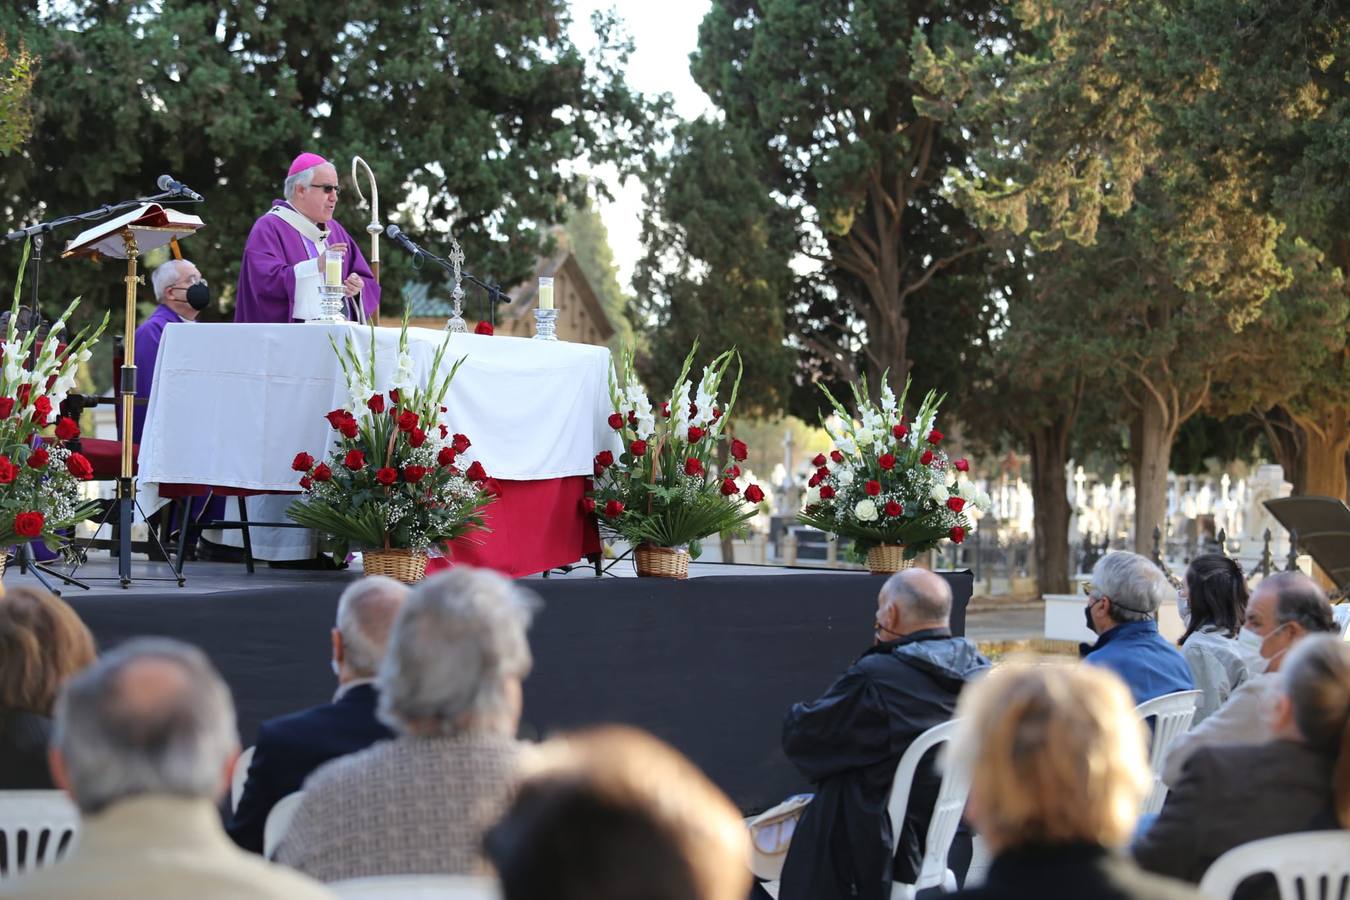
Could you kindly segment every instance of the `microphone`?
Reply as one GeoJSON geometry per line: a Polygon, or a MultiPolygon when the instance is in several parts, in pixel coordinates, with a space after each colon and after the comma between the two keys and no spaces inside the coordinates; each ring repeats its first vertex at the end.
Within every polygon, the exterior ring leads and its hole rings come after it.
{"type": "Polygon", "coordinates": [[[171,175],[166,174],[160,176],[157,181],[158,188],[162,191],[171,193],[199,203],[204,200],[203,196],[189,188],[184,184],[174,179],[171,175]]]}
{"type": "Polygon", "coordinates": [[[388,238],[398,243],[406,250],[415,257],[422,255],[423,251],[410,239],[400,230],[396,224],[391,223],[386,228],[385,233],[388,238]]]}

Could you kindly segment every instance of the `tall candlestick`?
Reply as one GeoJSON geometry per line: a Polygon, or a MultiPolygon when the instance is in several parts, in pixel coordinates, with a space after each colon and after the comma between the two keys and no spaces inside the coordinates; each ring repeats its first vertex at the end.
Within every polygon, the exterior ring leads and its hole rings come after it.
{"type": "Polygon", "coordinates": [[[539,288],[538,286],[539,299],[538,308],[544,310],[550,310],[554,309],[554,281],[553,277],[544,276],[539,278],[539,288]]]}

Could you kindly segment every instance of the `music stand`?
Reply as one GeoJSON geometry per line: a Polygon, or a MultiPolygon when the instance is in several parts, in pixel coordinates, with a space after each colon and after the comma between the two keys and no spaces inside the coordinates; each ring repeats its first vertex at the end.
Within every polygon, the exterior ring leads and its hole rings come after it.
{"type": "MultiPolygon", "coordinates": [[[[131,581],[131,531],[136,505],[133,451],[133,429],[136,380],[135,352],[136,310],[136,286],[144,280],[137,272],[139,256],[194,233],[204,225],[201,218],[153,203],[146,203],[118,217],[86,230],[68,243],[63,258],[80,256],[126,260],[125,294],[124,356],[117,387],[118,401],[122,409],[121,462],[115,501],[107,509],[95,528],[95,534],[111,518],[113,510],[117,509],[119,526],[118,557],[118,577],[123,588],[129,588],[131,581]]],[[[151,577],[147,580],[176,580],[180,588],[186,581],[179,570],[173,578],[151,577]]],[[[165,559],[170,559],[152,528],[151,535],[165,559]]]]}
{"type": "Polygon", "coordinates": [[[1291,534],[1291,539],[1296,538],[1298,549],[1307,552],[1316,565],[1329,577],[1338,589],[1345,590],[1350,584],[1350,510],[1342,500],[1321,496],[1293,496],[1268,500],[1263,503],[1271,513],[1291,534]]]}

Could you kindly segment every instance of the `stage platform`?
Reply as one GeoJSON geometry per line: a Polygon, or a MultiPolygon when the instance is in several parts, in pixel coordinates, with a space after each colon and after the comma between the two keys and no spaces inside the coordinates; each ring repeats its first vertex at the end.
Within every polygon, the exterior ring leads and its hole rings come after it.
{"type": "MultiPolygon", "coordinates": [[[[536,665],[526,684],[522,735],[535,740],[560,730],[601,722],[624,722],[647,729],[684,751],[749,814],[807,787],[783,755],[779,745],[782,716],[791,702],[814,698],[871,642],[876,593],[883,579],[860,572],[694,564],[689,581],[594,576],[589,570],[521,580],[544,601],[529,637],[536,665]]],[[[333,692],[329,636],[339,592],[359,571],[315,572],[261,568],[249,577],[241,564],[189,563],[186,586],[140,580],[124,591],[115,580],[94,583],[90,592],[67,586],[62,594],[88,624],[103,650],[139,634],[172,636],[203,647],[228,681],[235,696],[242,744],[251,744],[261,720],[328,700],[333,692]]],[[[945,573],[958,600],[953,625],[960,634],[972,585],[970,572],[945,573]]],[[[96,559],[81,574],[116,576],[115,567],[96,559]]],[[[135,576],[168,574],[167,567],[138,563],[135,576]]],[[[5,574],[6,586],[36,582],[13,569],[5,574]]]]}

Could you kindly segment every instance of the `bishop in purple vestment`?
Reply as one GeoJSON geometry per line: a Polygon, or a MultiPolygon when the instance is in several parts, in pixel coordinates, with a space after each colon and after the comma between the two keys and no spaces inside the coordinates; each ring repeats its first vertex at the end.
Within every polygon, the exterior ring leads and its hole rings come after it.
{"type": "Polygon", "coordinates": [[[305,320],[306,296],[313,296],[319,272],[319,248],[343,250],[342,275],[349,319],[372,317],[379,308],[380,290],[362,253],[350,234],[333,217],[340,189],[335,167],[315,153],[303,153],[293,162],[285,182],[285,200],[275,200],[270,210],[256,221],[246,242],[236,293],[235,321],[285,323],[305,320]],[[296,311],[297,299],[301,300],[302,310],[296,311]],[[302,284],[297,295],[297,280],[302,284]]]}

